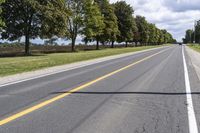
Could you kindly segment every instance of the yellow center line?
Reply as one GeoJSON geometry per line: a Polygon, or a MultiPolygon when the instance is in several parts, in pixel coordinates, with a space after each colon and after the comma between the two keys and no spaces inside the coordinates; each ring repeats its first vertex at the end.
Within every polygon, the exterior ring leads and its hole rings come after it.
{"type": "Polygon", "coordinates": [[[66,92],[57,96],[56,96],[53,98],[40,103],[31,107],[20,112],[10,116],[1,120],[0,121],[0,126],[4,125],[16,119],[26,115],[43,107],[48,105],[65,97],[73,93],[81,90],[93,84],[98,82],[115,74],[120,72],[133,66],[140,63],[145,61],[159,54],[164,52],[165,51],[169,49],[164,49],[166,50],[163,50],[159,52],[144,58],[138,61],[128,65],[120,69],[114,71],[101,77],[100,77],[85,84],[70,90],[69,92],[66,92]]]}

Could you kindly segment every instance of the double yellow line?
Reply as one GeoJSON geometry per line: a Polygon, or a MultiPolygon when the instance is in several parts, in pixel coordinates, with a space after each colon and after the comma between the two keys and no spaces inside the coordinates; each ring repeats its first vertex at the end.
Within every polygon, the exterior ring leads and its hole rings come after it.
{"type": "Polygon", "coordinates": [[[10,116],[4,119],[0,120],[0,126],[4,125],[10,122],[28,114],[39,109],[48,105],[65,97],[73,93],[81,90],[93,84],[98,82],[111,76],[124,70],[129,68],[133,66],[149,59],[159,54],[164,52],[165,51],[169,49],[164,49],[166,50],[163,50],[159,52],[144,58],[143,59],[133,63],[120,69],[114,71],[101,77],[100,77],[85,84],[80,86],[73,89],[68,92],[61,94],[55,97],[38,104],[22,111],[13,115],[10,116]]]}

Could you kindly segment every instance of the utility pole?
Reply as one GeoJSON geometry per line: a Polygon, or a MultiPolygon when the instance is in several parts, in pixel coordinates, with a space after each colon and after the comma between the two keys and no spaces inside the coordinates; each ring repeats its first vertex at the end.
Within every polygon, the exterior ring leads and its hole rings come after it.
{"type": "Polygon", "coordinates": [[[192,38],[193,28],[192,31],[190,33],[190,43],[193,43],[192,39],[194,38],[192,38]]]}
{"type": "Polygon", "coordinates": [[[198,33],[196,33],[198,38],[196,38],[197,40],[197,42],[195,42],[200,44],[200,35],[199,31],[200,33],[199,28],[200,24],[200,20],[199,19],[196,23],[196,27],[198,27],[197,31],[198,29],[198,33]]]}
{"type": "Polygon", "coordinates": [[[194,43],[196,43],[196,19],[194,22],[194,43]]]}

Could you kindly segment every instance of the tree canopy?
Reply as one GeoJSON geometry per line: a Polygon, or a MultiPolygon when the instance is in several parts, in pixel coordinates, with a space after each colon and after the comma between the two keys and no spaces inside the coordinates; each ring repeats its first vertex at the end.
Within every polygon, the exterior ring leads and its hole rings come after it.
{"type": "Polygon", "coordinates": [[[143,43],[150,41],[149,40],[149,30],[148,23],[145,18],[145,17],[140,16],[136,16],[136,22],[138,30],[138,39],[137,37],[138,42],[143,43]]]}
{"type": "Polygon", "coordinates": [[[80,31],[83,25],[83,12],[84,0],[65,0],[66,8],[68,8],[69,9],[70,15],[67,16],[67,29],[69,33],[68,38],[71,39],[72,51],[75,51],[75,45],[76,39],[78,35],[81,31],[80,31]]]}
{"type": "Polygon", "coordinates": [[[20,38],[24,36],[25,36],[25,52],[26,54],[30,54],[30,39],[33,39],[39,37],[44,38],[48,38],[55,35],[57,36],[61,36],[65,34],[66,30],[65,31],[66,15],[66,9],[64,6],[64,1],[62,0],[49,1],[47,0],[6,0],[6,2],[2,4],[2,17],[5,22],[5,25],[4,30],[2,33],[2,38],[4,39],[8,39],[12,41],[20,38]]]}
{"type": "Polygon", "coordinates": [[[195,42],[200,44],[200,20],[196,22],[198,23],[195,25],[195,34],[194,32],[195,38],[195,42]]]}
{"type": "Polygon", "coordinates": [[[115,13],[117,17],[118,21],[118,25],[120,33],[121,34],[117,36],[118,43],[119,42],[126,42],[126,46],[127,46],[127,42],[132,41],[134,36],[134,31],[135,33],[137,29],[133,15],[134,11],[133,8],[124,1],[118,1],[120,2],[116,2],[114,6],[115,6],[115,13]]]}
{"type": "Polygon", "coordinates": [[[108,0],[95,0],[95,1],[98,5],[100,9],[100,11],[103,17],[103,21],[105,26],[104,26],[103,30],[103,34],[99,36],[100,40],[103,44],[106,42],[107,42],[111,41],[112,43],[112,47],[114,47],[113,44],[114,40],[115,42],[117,38],[117,35],[121,34],[120,33],[119,28],[118,30],[118,25],[117,16],[115,14],[114,10],[114,6],[110,4],[108,0]]]}
{"type": "MultiPolygon", "coordinates": [[[[75,51],[76,40],[78,36],[81,36],[87,45],[87,42],[96,41],[96,49],[99,49],[99,44],[106,45],[111,44],[111,47],[114,47],[115,42],[121,43],[125,43],[126,48],[129,43],[137,45],[137,44],[144,45],[153,45],[166,43],[170,43],[175,41],[170,33],[164,29],[160,29],[154,24],[150,23],[142,16],[138,16],[134,17],[134,10],[132,6],[128,4],[124,1],[120,1],[111,4],[108,0],[5,0],[0,0],[1,7],[0,10],[0,27],[2,27],[1,34],[2,39],[14,40],[18,40],[23,37],[25,38],[25,52],[27,55],[30,54],[30,39],[34,39],[38,37],[45,39],[50,39],[50,41],[53,36],[55,42],[55,38],[63,38],[71,40],[72,51],[75,51]]],[[[200,27],[199,24],[196,28],[196,40],[199,40],[200,27]]]]}
{"type": "MultiPolygon", "coordinates": [[[[5,24],[0,16],[0,32],[3,26],[5,26],[5,24]]],[[[0,0],[0,5],[6,1],[4,0],[0,0]]],[[[2,8],[0,6],[0,15],[2,12],[2,8]]]]}
{"type": "Polygon", "coordinates": [[[195,30],[190,29],[186,30],[185,34],[185,38],[183,38],[183,42],[186,43],[199,43],[200,45],[200,20],[196,22],[195,26],[195,30]]]}

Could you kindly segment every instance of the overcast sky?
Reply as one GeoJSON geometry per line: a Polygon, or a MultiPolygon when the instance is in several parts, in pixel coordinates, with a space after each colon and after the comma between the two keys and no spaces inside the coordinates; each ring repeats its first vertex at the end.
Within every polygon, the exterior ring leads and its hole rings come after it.
{"type": "MultiPolygon", "coordinates": [[[[194,24],[194,20],[199,20],[200,18],[200,0],[124,0],[128,3],[131,4],[135,11],[135,15],[140,15],[145,16],[148,21],[152,23],[155,23],[159,28],[163,28],[168,30],[171,34],[172,33],[175,38],[179,41],[184,37],[185,31],[185,30],[190,29],[192,29],[194,24]]],[[[120,0],[110,0],[111,2],[115,2],[120,0]]]]}

